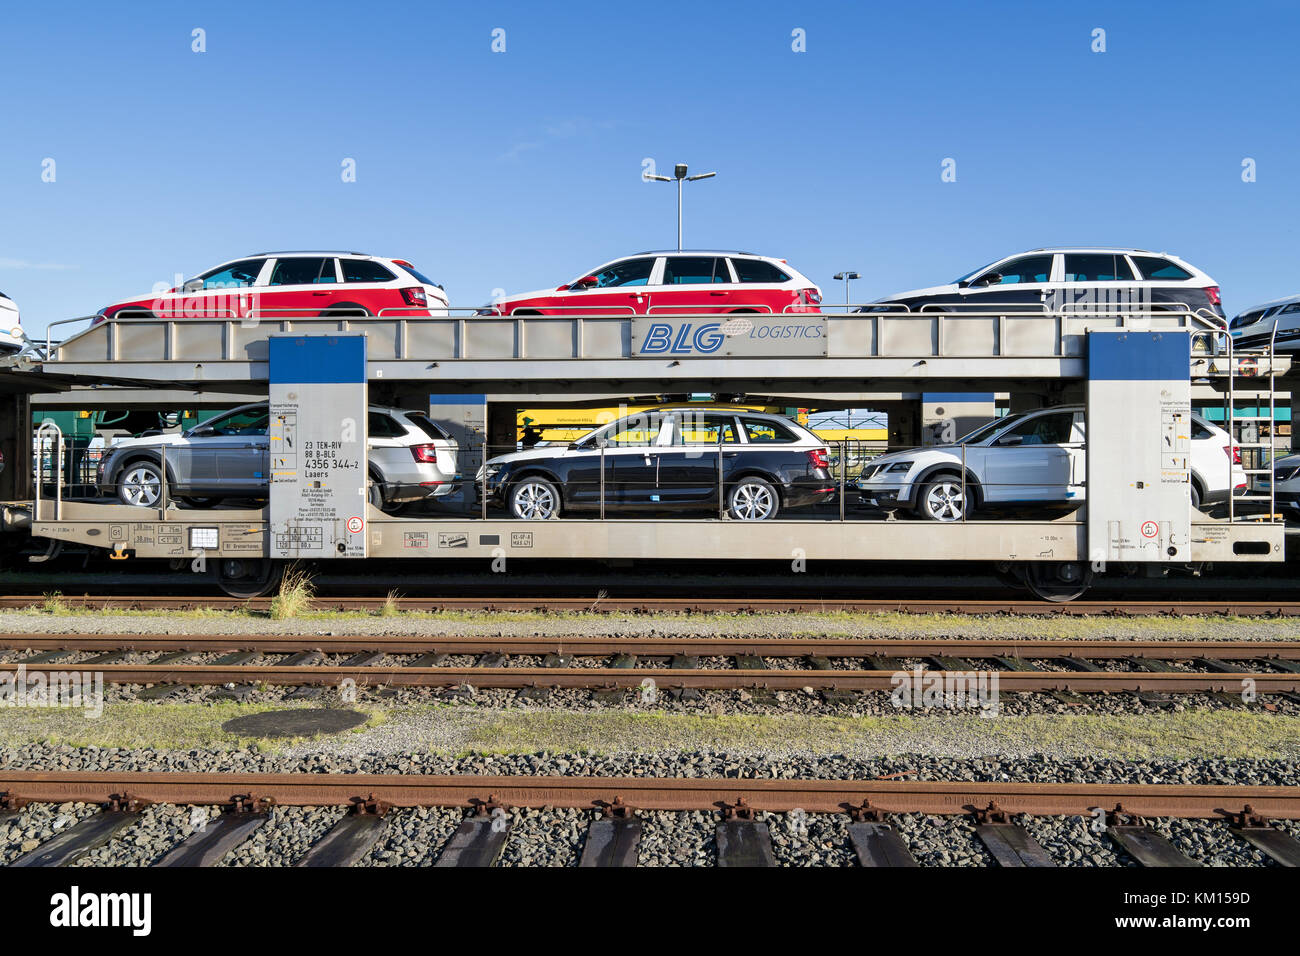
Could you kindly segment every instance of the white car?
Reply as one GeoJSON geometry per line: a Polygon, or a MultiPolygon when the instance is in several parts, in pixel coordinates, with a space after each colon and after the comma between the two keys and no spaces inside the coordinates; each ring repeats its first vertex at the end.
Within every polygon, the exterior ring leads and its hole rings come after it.
{"type": "Polygon", "coordinates": [[[21,326],[19,308],[13,300],[0,293],[0,355],[13,354],[21,351],[27,344],[27,340],[21,326]]]}
{"type": "Polygon", "coordinates": [[[1118,308],[1190,311],[1221,327],[1224,320],[1219,287],[1214,278],[1174,255],[1127,248],[1072,247],[1068,248],[1042,248],[1006,257],[975,270],[948,284],[902,292],[877,300],[878,304],[863,311],[911,310],[967,310],[1019,305],[1024,310],[1047,308],[1118,308]]]}
{"type": "Polygon", "coordinates": [[[1300,294],[1268,302],[1244,311],[1231,320],[1230,329],[1235,347],[1248,348],[1267,348],[1271,340],[1277,352],[1300,352],[1300,294]]]}
{"type": "MultiPolygon", "coordinates": [[[[982,509],[1030,505],[1078,507],[1086,498],[1086,426],[1083,406],[1061,406],[993,420],[951,445],[939,445],[886,454],[871,461],[857,484],[864,503],[888,510],[912,510],[921,518],[938,521],[959,521],[982,509]],[[966,481],[961,480],[964,445],[966,481]]],[[[1191,440],[1191,503],[1198,510],[1227,500],[1230,494],[1245,494],[1248,478],[1241,466],[1240,449],[1224,430],[1194,413],[1191,440]]]]}

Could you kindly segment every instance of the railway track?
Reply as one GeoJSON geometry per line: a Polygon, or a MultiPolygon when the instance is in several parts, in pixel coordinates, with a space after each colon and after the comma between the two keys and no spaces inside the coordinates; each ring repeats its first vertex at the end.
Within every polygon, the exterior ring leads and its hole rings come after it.
{"type": "MultiPolygon", "coordinates": [[[[1284,601],[1194,600],[1082,600],[1060,603],[1028,599],[994,600],[968,600],[796,598],[596,597],[339,597],[317,596],[310,604],[317,611],[376,611],[390,606],[403,611],[475,611],[628,613],[639,614],[662,613],[702,614],[711,613],[746,613],[753,614],[851,612],[945,613],[979,615],[1143,616],[1147,615],[1277,617],[1300,616],[1300,602],[1284,601]]],[[[270,611],[272,598],[237,599],[221,596],[103,596],[59,594],[58,604],[75,609],[154,610],[196,610],[200,609],[270,611]]],[[[50,599],[46,594],[0,596],[0,609],[19,609],[44,606],[50,599]]]]}
{"type": "Polygon", "coordinates": [[[890,821],[893,814],[962,815],[972,818],[976,834],[1000,866],[1058,866],[1017,816],[1072,815],[1097,820],[1113,841],[1139,864],[1147,866],[1196,866],[1147,823],[1147,818],[1170,817],[1216,821],[1284,867],[1300,865],[1300,843],[1268,821],[1300,819],[1300,788],[1276,786],[979,782],[964,781],[647,778],[306,774],[244,774],[159,772],[53,772],[0,770],[1,822],[18,815],[29,802],[99,804],[103,809],[12,861],[13,866],[67,865],[129,830],[150,803],[221,806],[227,811],[163,853],[155,866],[213,864],[264,824],[273,806],[336,807],[349,809],[303,856],[296,865],[349,865],[361,859],[384,835],[385,817],[393,807],[457,808],[469,812],[440,851],[436,866],[490,866],[499,858],[511,831],[514,809],[569,808],[591,812],[580,866],[635,866],[641,833],[638,811],[716,812],[715,840],[718,865],[774,865],[768,814],[783,814],[797,825],[801,814],[841,814],[853,820],[846,830],[858,863],[865,866],[917,866],[905,839],[890,821]]]}
{"type": "Polygon", "coordinates": [[[901,675],[920,683],[936,675],[959,675],[964,686],[995,685],[999,692],[1093,693],[1097,692],[1170,693],[1271,694],[1300,695],[1300,642],[875,639],[500,637],[232,636],[148,635],[0,634],[0,649],[37,653],[0,662],[0,673],[42,669],[94,670],[109,684],[142,684],[156,689],[145,696],[164,697],[187,686],[235,685],[250,690],[255,686],[340,687],[347,680],[364,687],[453,688],[463,686],[525,690],[543,695],[551,689],[626,690],[651,686],[674,693],[689,690],[815,690],[828,694],[896,689],[901,675]],[[191,657],[221,654],[216,660],[187,664],[191,657]],[[473,664],[448,660],[473,656],[473,664]],[[701,658],[714,659],[711,666],[700,666],[701,658]]]}

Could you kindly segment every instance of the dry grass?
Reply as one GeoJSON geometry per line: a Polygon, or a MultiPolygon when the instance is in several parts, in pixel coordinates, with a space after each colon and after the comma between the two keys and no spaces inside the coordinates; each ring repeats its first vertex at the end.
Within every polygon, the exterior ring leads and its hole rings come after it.
{"type": "Polygon", "coordinates": [[[310,610],[315,594],[315,588],[310,573],[294,564],[286,569],[278,592],[271,602],[269,615],[272,620],[285,620],[297,617],[310,610]]]}
{"type": "Polygon", "coordinates": [[[402,596],[400,592],[396,589],[391,589],[388,593],[384,602],[379,611],[380,616],[386,618],[396,617],[402,613],[398,602],[402,596]]]}

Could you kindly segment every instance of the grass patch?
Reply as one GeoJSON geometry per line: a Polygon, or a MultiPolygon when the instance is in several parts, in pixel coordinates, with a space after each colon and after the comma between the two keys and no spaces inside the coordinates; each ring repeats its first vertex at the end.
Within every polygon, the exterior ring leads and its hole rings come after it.
{"type": "MultiPolygon", "coordinates": [[[[224,732],[221,725],[232,718],[271,710],[310,709],[312,704],[276,701],[256,704],[232,702],[190,703],[107,703],[101,717],[89,720],[80,710],[60,709],[8,709],[0,727],[0,746],[15,747],[34,742],[79,747],[121,748],[125,749],[148,748],[183,751],[197,748],[223,750],[253,745],[265,752],[275,752],[310,738],[246,738],[224,732]]],[[[330,736],[345,737],[383,724],[389,718],[386,710],[359,705],[353,708],[367,714],[368,721],[353,730],[330,736]]]]}
{"type": "Polygon", "coordinates": [[[39,608],[40,612],[44,614],[64,614],[68,613],[69,609],[62,599],[62,592],[58,590],[45,592],[43,601],[39,608]]]}
{"type": "Polygon", "coordinates": [[[272,620],[286,620],[301,616],[310,609],[315,595],[315,588],[311,576],[306,570],[295,565],[290,567],[285,571],[277,594],[272,598],[269,615],[272,620]]]}
{"type": "Polygon", "coordinates": [[[400,592],[395,589],[391,589],[388,593],[384,602],[379,611],[379,617],[390,618],[399,616],[402,612],[398,602],[401,596],[400,592]]]}
{"type": "MultiPolygon", "coordinates": [[[[310,749],[328,750],[338,742],[382,752],[432,752],[449,755],[539,753],[673,753],[707,751],[780,756],[789,754],[844,755],[857,758],[911,755],[1024,758],[1037,754],[1122,760],[1227,758],[1295,760],[1300,757],[1300,717],[1223,710],[1131,715],[1037,715],[991,719],[960,716],[891,715],[878,717],[677,714],[658,711],[505,711],[433,704],[401,707],[358,706],[369,718],[368,723],[349,732],[315,738],[310,749]]],[[[249,744],[272,754],[304,741],[300,739],[243,740],[220,729],[229,718],[290,706],[280,702],[257,704],[222,702],[210,704],[124,703],[108,705],[100,719],[88,720],[78,711],[11,709],[0,724],[0,747],[16,747],[31,742],[88,746],[174,750],[229,749],[249,744]]]]}

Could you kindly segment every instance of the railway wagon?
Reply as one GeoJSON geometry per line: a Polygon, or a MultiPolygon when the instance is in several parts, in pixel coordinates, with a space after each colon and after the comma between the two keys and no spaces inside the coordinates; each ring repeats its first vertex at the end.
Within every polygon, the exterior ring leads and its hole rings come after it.
{"type": "MultiPolygon", "coordinates": [[[[1211,517],[1190,505],[1188,443],[1193,388],[1221,399],[1229,431],[1240,433],[1233,411],[1243,402],[1272,411],[1276,382],[1290,364],[1269,350],[1235,354],[1211,321],[1190,312],[1051,312],[1014,305],[960,313],[894,311],[745,316],[725,323],[716,316],[564,316],[386,315],[318,318],[108,319],[48,348],[46,359],[24,373],[33,389],[94,385],[243,395],[270,402],[270,469],[266,502],[252,507],[188,508],[165,490],[155,508],[41,492],[5,507],[9,526],[25,526],[37,540],[102,549],[116,558],[169,558],[178,569],[205,568],[233,596],[268,592],[285,562],[376,557],[496,562],[531,558],[772,560],[819,560],[996,562],[1010,580],[1051,601],[1078,597],[1099,573],[1283,559],[1285,530],[1268,495],[1254,495],[1263,514],[1244,516],[1241,499],[1227,501],[1226,515],[1211,517]],[[1085,504],[1062,515],[920,523],[852,508],[848,469],[834,473],[835,505],[812,514],[790,510],[769,521],[740,521],[718,514],[625,516],[605,510],[544,521],[512,520],[489,509],[480,465],[503,445],[513,451],[517,411],[544,395],[591,403],[709,392],[739,403],[781,407],[850,408],[913,393],[1008,392],[1013,411],[1069,402],[1086,408],[1087,450],[1071,480],[1087,490],[1085,504]],[[456,418],[464,493],[459,511],[388,515],[368,502],[366,408],[379,402],[456,418]]],[[[722,459],[728,451],[720,444],[697,453],[722,459]]]]}

